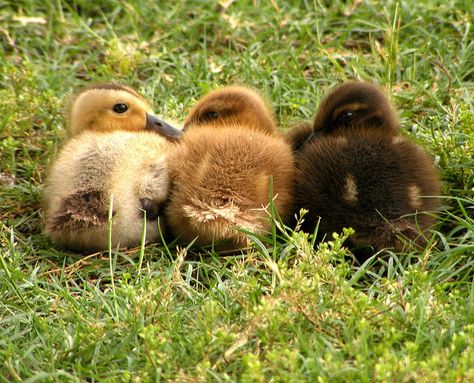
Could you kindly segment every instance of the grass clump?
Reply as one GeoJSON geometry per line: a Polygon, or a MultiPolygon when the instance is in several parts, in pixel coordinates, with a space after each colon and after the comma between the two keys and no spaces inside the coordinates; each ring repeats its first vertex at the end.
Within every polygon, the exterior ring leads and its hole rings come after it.
{"type": "Polygon", "coordinates": [[[264,382],[268,381],[369,382],[445,382],[474,380],[474,200],[473,89],[472,84],[474,52],[471,9],[463,0],[446,4],[434,1],[378,4],[367,2],[198,2],[104,1],[0,2],[0,100],[0,381],[56,382],[167,381],[264,382]],[[200,94],[218,85],[236,82],[248,83],[264,91],[274,105],[281,128],[311,118],[329,86],[355,77],[379,83],[388,88],[401,117],[403,132],[426,148],[436,158],[447,196],[440,224],[427,248],[417,254],[391,254],[378,261],[375,256],[358,265],[344,246],[349,230],[312,249],[312,236],[291,229],[272,239],[250,236],[255,244],[241,255],[227,256],[210,251],[192,252],[188,249],[151,245],[141,249],[82,255],[61,252],[42,234],[41,189],[48,165],[64,135],[63,102],[74,89],[93,81],[117,80],[138,88],[163,116],[180,119],[200,94]]]}

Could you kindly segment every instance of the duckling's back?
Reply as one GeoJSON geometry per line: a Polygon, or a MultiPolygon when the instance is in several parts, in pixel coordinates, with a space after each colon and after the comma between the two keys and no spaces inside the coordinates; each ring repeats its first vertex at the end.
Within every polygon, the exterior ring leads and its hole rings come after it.
{"type": "Polygon", "coordinates": [[[343,227],[352,227],[356,230],[352,241],[356,247],[371,246],[378,250],[387,247],[394,247],[398,250],[402,250],[403,244],[398,237],[405,237],[421,244],[424,240],[420,236],[420,232],[430,227],[435,222],[431,214],[421,212],[432,211],[436,209],[440,192],[440,185],[436,171],[430,159],[422,149],[401,136],[387,135],[384,131],[353,128],[349,134],[333,134],[320,136],[306,145],[298,156],[297,206],[310,210],[302,227],[311,232],[320,216],[320,233],[341,232],[343,227]]]}
{"type": "Polygon", "coordinates": [[[237,126],[209,127],[204,126],[190,130],[185,134],[179,147],[170,160],[170,172],[173,185],[166,213],[167,222],[175,234],[188,241],[198,238],[196,243],[202,245],[215,242],[221,246],[242,246],[247,244],[247,237],[238,228],[254,232],[266,232],[270,227],[268,209],[270,190],[270,182],[272,182],[275,206],[283,217],[288,217],[293,198],[294,176],[293,156],[289,146],[281,137],[271,136],[263,132],[243,128],[237,126]]]}
{"type": "MultiPolygon", "coordinates": [[[[146,198],[159,205],[167,198],[169,183],[166,156],[169,145],[165,139],[153,133],[117,131],[105,134],[101,133],[85,132],[69,140],[62,149],[50,170],[44,193],[46,231],[59,246],[76,250],[99,250],[108,248],[108,211],[110,203],[113,203],[112,246],[130,246],[139,245],[143,223],[143,215],[140,204],[140,198],[146,198]]],[[[159,238],[157,222],[149,222],[146,229],[147,239],[153,241],[159,238]]]]}

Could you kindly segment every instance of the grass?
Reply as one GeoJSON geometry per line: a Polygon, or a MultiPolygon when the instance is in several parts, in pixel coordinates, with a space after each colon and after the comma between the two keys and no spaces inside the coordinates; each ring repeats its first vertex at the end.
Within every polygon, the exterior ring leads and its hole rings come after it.
{"type": "Polygon", "coordinates": [[[0,1],[0,210],[0,382],[146,382],[151,381],[210,382],[474,382],[474,105],[473,101],[474,51],[471,5],[464,1],[349,2],[337,1],[127,1],[0,1]],[[219,85],[237,82],[250,84],[263,91],[274,106],[281,128],[311,118],[328,87],[355,77],[379,83],[389,89],[402,121],[404,133],[425,147],[437,161],[444,182],[445,206],[431,244],[420,254],[393,254],[377,262],[373,257],[361,265],[353,261],[343,243],[350,231],[337,235],[313,250],[309,234],[291,230],[272,238],[250,236],[255,244],[241,255],[220,256],[211,250],[196,252],[185,248],[150,246],[101,254],[79,255],[57,251],[42,233],[41,190],[48,165],[64,135],[62,111],[65,99],[74,89],[92,81],[118,80],[136,87],[152,101],[158,113],[180,120],[195,100],[207,90],[219,85]]]}

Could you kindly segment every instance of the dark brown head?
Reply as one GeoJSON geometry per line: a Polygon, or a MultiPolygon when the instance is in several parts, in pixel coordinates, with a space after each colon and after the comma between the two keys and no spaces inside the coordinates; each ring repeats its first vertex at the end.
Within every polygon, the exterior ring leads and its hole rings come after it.
{"type": "Polygon", "coordinates": [[[396,114],[383,90],[379,87],[369,83],[358,81],[350,81],[337,86],[331,90],[322,103],[314,119],[313,129],[315,134],[320,134],[353,127],[355,126],[360,127],[372,128],[385,131],[391,134],[397,134],[399,130],[399,123],[396,114]]]}
{"type": "Polygon", "coordinates": [[[140,94],[130,87],[113,83],[101,83],[91,85],[81,90],[74,96],[70,105],[68,116],[68,122],[70,135],[73,136],[85,131],[91,131],[108,132],[117,130],[134,131],[138,131],[149,130],[154,131],[168,138],[175,139],[181,135],[181,131],[173,127],[164,121],[153,116],[151,106],[140,94]]]}
{"type": "Polygon", "coordinates": [[[225,126],[236,125],[269,133],[277,132],[272,112],[261,96],[257,93],[249,88],[238,86],[230,86],[219,89],[213,91],[199,100],[196,105],[192,108],[184,123],[184,130],[188,129],[192,127],[205,125],[210,126],[225,126]]]}

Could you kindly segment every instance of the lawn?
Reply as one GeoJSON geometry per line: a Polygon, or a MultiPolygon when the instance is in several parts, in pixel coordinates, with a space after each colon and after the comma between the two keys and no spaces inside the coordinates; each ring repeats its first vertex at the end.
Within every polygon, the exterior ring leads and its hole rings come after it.
{"type": "Polygon", "coordinates": [[[474,382],[474,40],[472,4],[465,0],[385,2],[365,1],[172,1],[0,0],[0,289],[0,382],[303,382],[474,382]],[[247,83],[262,91],[274,107],[281,130],[312,117],[329,87],[355,77],[384,85],[400,115],[403,133],[424,147],[433,156],[445,185],[440,222],[428,247],[419,253],[391,254],[381,260],[374,256],[360,265],[343,245],[351,230],[339,233],[313,249],[311,235],[292,229],[273,237],[250,236],[254,245],[237,255],[216,254],[212,249],[188,249],[174,244],[92,254],[76,254],[58,251],[42,232],[41,194],[47,168],[65,136],[63,112],[66,98],[77,88],[95,81],[115,80],[133,86],[150,100],[158,114],[181,121],[195,100],[217,85],[247,83]]]}

